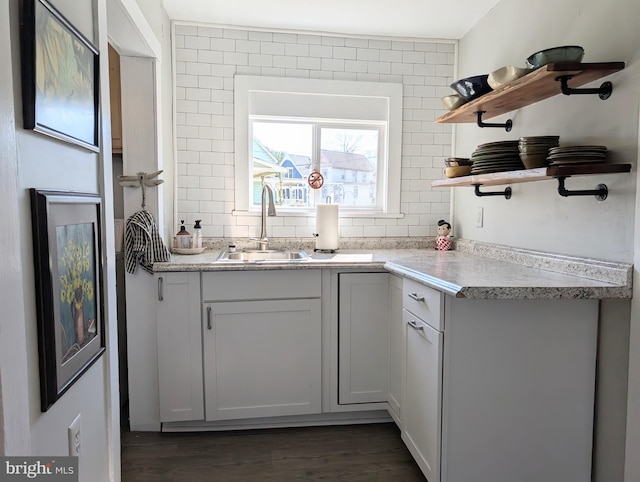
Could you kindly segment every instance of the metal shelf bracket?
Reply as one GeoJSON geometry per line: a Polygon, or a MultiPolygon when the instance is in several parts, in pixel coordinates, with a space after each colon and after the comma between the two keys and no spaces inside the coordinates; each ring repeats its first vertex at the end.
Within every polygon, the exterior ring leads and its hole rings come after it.
{"type": "Polygon", "coordinates": [[[612,90],[612,83],[608,81],[603,82],[599,88],[570,88],[568,85],[568,81],[574,76],[570,75],[556,77],[556,80],[560,81],[561,85],[561,92],[565,95],[575,95],[582,94],[593,95],[597,94],[601,100],[606,100],[611,96],[612,90]]]}
{"type": "Polygon", "coordinates": [[[608,194],[608,189],[606,185],[601,183],[597,185],[594,190],[576,190],[570,191],[565,188],[565,183],[566,177],[558,177],[558,192],[561,196],[565,197],[576,196],[586,196],[593,195],[597,201],[603,201],[607,198],[608,194]]]}
{"type": "Polygon", "coordinates": [[[506,123],[487,123],[482,121],[482,115],[487,111],[477,111],[475,113],[477,117],[477,126],[483,128],[487,127],[494,128],[505,128],[506,131],[509,132],[511,131],[513,124],[512,120],[510,119],[507,120],[506,123]]]}
{"type": "Polygon", "coordinates": [[[481,184],[474,184],[474,189],[475,195],[479,197],[492,196],[504,196],[506,200],[511,198],[512,192],[511,187],[507,187],[504,191],[486,192],[481,192],[480,189],[481,184]]]}

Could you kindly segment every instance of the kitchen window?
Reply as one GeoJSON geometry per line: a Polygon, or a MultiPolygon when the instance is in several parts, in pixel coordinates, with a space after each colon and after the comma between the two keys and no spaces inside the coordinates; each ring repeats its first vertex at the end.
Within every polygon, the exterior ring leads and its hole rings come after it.
{"type": "Polygon", "coordinates": [[[252,76],[235,76],[235,214],[260,211],[262,184],[268,184],[274,189],[279,214],[310,214],[315,211],[315,205],[330,200],[341,205],[341,216],[400,216],[400,164],[402,113],[402,88],[401,84],[278,78],[252,76]],[[321,189],[312,189],[306,180],[313,170],[323,174],[324,184],[321,189]]]}

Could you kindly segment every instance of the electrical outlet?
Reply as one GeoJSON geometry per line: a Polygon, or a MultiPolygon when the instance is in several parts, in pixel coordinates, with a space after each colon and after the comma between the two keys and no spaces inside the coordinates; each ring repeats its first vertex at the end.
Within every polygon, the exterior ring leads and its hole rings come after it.
{"type": "Polygon", "coordinates": [[[79,456],[81,452],[81,414],[78,414],[71,424],[68,428],[68,433],[69,455],[72,456],[79,456]]]}
{"type": "Polygon", "coordinates": [[[483,227],[483,208],[481,207],[477,207],[476,216],[476,227],[481,228],[483,227]]]}

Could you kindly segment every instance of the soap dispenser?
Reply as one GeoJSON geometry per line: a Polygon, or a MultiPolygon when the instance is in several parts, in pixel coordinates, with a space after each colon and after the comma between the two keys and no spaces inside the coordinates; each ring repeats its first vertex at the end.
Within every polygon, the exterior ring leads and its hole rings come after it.
{"type": "Polygon", "coordinates": [[[195,220],[195,224],[193,229],[193,233],[192,237],[193,237],[192,247],[195,248],[202,248],[202,239],[201,226],[200,224],[201,220],[195,220]]]}
{"type": "Polygon", "coordinates": [[[174,238],[174,247],[181,249],[187,249],[191,248],[191,242],[192,240],[191,235],[186,229],[184,225],[184,219],[181,222],[180,230],[174,238]]]}

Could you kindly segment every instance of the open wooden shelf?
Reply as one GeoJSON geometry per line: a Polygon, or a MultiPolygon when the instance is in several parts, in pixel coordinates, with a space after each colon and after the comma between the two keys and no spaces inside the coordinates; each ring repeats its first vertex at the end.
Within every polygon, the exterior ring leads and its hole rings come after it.
{"type": "Polygon", "coordinates": [[[572,166],[568,165],[560,166],[554,166],[532,169],[473,175],[432,181],[431,186],[436,187],[471,186],[479,185],[486,186],[502,185],[545,180],[564,177],[602,174],[621,173],[630,172],[631,168],[631,164],[593,164],[589,165],[580,165],[572,166]]]}
{"type": "Polygon", "coordinates": [[[624,69],[625,62],[609,62],[605,63],[566,63],[548,64],[465,104],[435,120],[439,123],[477,123],[476,111],[484,111],[483,118],[487,119],[501,115],[556,95],[561,93],[561,83],[555,79],[561,76],[572,76],[569,82],[572,89],[624,69]]]}

